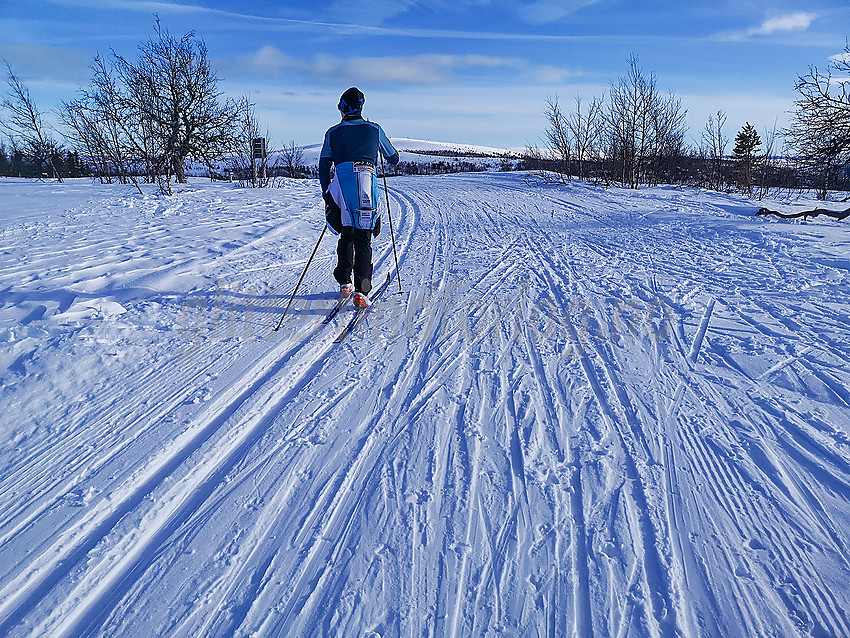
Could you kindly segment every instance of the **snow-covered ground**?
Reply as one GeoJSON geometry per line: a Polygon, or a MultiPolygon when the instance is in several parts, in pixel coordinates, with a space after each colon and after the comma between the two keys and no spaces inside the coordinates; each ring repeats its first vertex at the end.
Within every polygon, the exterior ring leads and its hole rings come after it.
{"type": "MultiPolygon", "coordinates": [[[[282,330],[272,331],[323,226],[317,183],[289,181],[277,190],[252,190],[198,179],[172,199],[79,180],[62,184],[0,180],[0,636],[71,636],[830,636],[850,636],[850,225],[829,220],[795,223],[752,217],[761,204],[784,211],[815,203],[753,202],[733,196],[676,188],[628,190],[530,184],[518,173],[390,179],[390,195],[404,294],[388,294],[345,344],[332,345],[351,308],[324,328],[320,320],[333,302],[334,242],[326,237],[282,330]]],[[[377,279],[394,270],[388,223],[375,243],[377,279]]]]}

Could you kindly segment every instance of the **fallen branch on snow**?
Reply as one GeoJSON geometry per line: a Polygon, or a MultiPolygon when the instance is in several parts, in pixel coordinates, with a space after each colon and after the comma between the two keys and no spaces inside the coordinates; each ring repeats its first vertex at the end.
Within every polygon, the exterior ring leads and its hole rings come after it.
{"type": "Polygon", "coordinates": [[[795,213],[782,213],[762,207],[754,214],[757,216],[765,216],[771,214],[787,219],[792,218],[798,218],[803,217],[805,220],[811,217],[815,217],[819,215],[825,215],[838,220],[843,220],[850,216],[850,208],[844,211],[833,211],[821,208],[807,211],[803,211],[795,213]]]}

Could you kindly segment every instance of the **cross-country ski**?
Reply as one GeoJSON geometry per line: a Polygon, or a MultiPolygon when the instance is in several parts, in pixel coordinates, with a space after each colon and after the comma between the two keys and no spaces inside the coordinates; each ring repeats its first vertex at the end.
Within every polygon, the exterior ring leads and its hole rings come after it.
{"type": "MultiPolygon", "coordinates": [[[[359,306],[355,309],[355,313],[335,340],[336,344],[343,342],[345,339],[354,329],[372,307],[371,305],[368,306],[359,306]]],[[[377,300],[384,293],[390,282],[390,275],[388,274],[381,286],[370,296],[373,302],[377,300]]]]}
{"type": "Polygon", "coordinates": [[[348,294],[339,298],[331,309],[327,314],[323,320],[323,324],[328,324],[332,321],[348,302],[351,298],[351,294],[348,294]]]}

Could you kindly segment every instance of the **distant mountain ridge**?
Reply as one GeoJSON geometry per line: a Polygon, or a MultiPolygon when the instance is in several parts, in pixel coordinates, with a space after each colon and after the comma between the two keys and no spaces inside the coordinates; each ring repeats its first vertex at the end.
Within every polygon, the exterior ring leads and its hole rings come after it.
{"type": "MultiPolygon", "coordinates": [[[[405,138],[389,138],[394,146],[398,150],[403,161],[414,162],[423,158],[468,157],[494,158],[519,157],[522,153],[522,149],[499,148],[486,146],[405,138]]],[[[322,144],[315,144],[302,147],[304,155],[304,161],[308,166],[317,165],[322,144]]]]}

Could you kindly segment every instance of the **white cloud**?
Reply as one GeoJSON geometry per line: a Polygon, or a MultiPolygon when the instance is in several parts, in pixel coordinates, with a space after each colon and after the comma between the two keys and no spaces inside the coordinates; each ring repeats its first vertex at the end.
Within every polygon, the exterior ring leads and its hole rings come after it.
{"type": "Polygon", "coordinates": [[[814,14],[800,12],[772,18],[767,20],[759,27],[749,30],[749,35],[770,35],[779,32],[806,31],[817,16],[814,14]]]}
{"type": "Polygon", "coordinates": [[[316,61],[305,65],[305,71],[313,71],[326,78],[346,78],[349,82],[358,83],[368,82],[373,83],[389,82],[416,85],[427,85],[440,84],[448,82],[458,62],[453,55],[422,55],[421,56],[403,57],[361,58],[342,59],[326,56],[319,57],[316,61]]]}
{"type": "Polygon", "coordinates": [[[242,59],[254,73],[261,75],[279,75],[283,73],[285,69],[293,67],[296,63],[295,59],[288,56],[283,53],[277,48],[267,44],[254,54],[246,57],[242,59]]]}
{"type": "Polygon", "coordinates": [[[293,58],[275,47],[266,45],[253,54],[228,61],[218,61],[216,67],[222,70],[222,75],[229,77],[248,75],[272,78],[295,74],[311,79],[321,79],[345,83],[399,84],[414,86],[431,86],[450,83],[463,75],[473,74],[478,71],[498,69],[542,83],[559,83],[577,74],[566,69],[550,65],[536,66],[520,58],[477,55],[427,54],[421,55],[347,58],[322,55],[309,59],[293,58]]]}
{"type": "Polygon", "coordinates": [[[301,65],[302,72],[336,80],[344,78],[350,82],[397,83],[412,85],[435,85],[450,82],[459,71],[476,67],[497,68],[516,68],[522,64],[519,60],[494,57],[431,54],[427,55],[344,59],[322,56],[311,62],[306,62],[301,65]]]}
{"type": "Polygon", "coordinates": [[[734,31],[721,34],[721,39],[731,41],[742,41],[753,37],[762,36],[768,36],[780,33],[802,32],[808,30],[812,23],[818,16],[812,13],[797,12],[767,19],[758,26],[748,29],[740,31],[734,31]]]}
{"type": "Polygon", "coordinates": [[[576,77],[580,73],[559,67],[549,65],[546,65],[533,68],[528,75],[532,80],[540,84],[551,85],[558,85],[563,83],[568,79],[576,77]]]}

